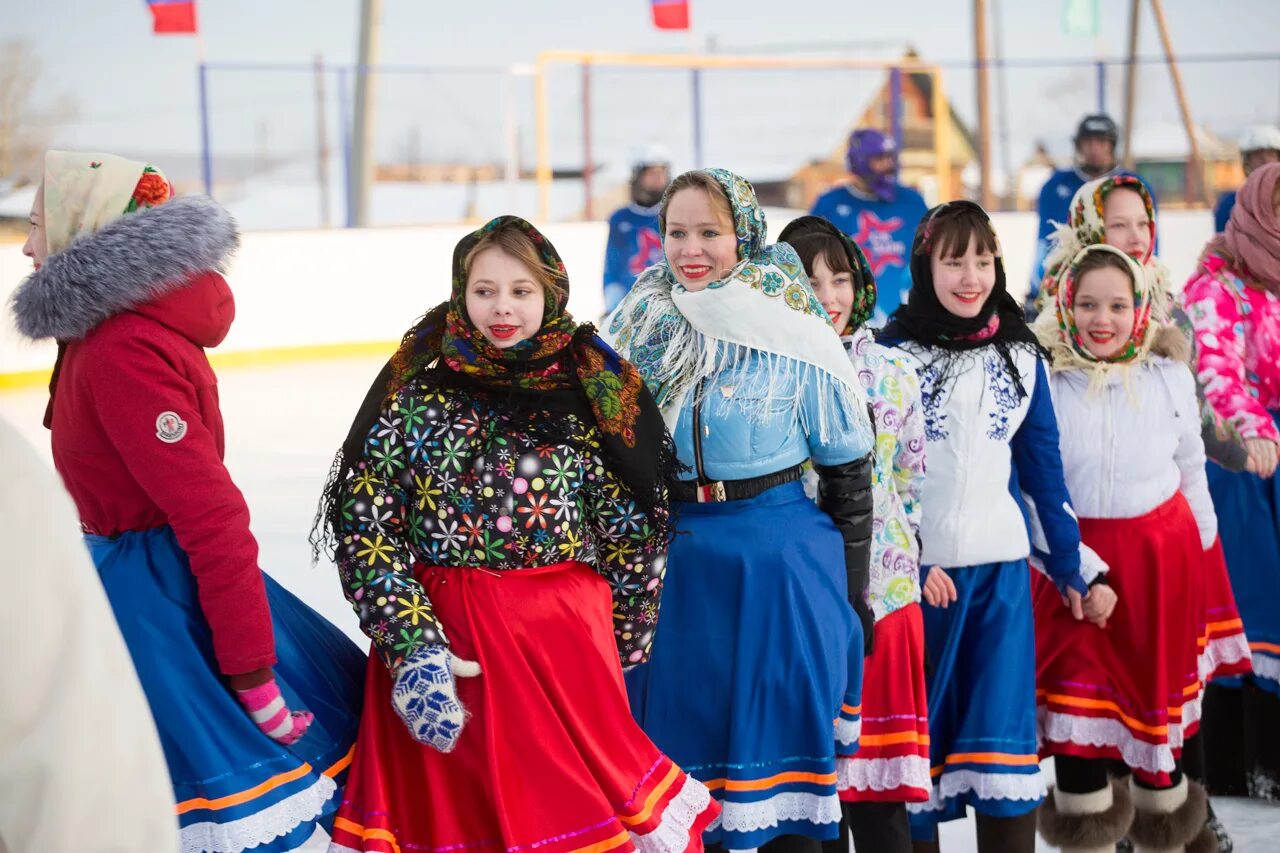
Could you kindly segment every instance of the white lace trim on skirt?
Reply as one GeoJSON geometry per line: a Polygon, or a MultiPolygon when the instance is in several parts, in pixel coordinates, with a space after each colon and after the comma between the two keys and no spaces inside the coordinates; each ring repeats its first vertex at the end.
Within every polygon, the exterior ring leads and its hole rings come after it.
{"type": "Polygon", "coordinates": [[[181,848],[184,853],[231,853],[270,842],[293,831],[304,822],[316,819],[337,789],[334,779],[321,775],[311,786],[255,813],[233,821],[217,822],[208,821],[192,824],[181,828],[181,848]]]}

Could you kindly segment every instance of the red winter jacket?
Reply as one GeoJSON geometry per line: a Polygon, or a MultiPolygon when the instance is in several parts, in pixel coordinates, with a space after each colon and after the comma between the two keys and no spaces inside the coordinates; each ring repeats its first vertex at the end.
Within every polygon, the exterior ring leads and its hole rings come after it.
{"type": "MultiPolygon", "coordinates": [[[[77,507],[85,531],[105,535],[170,525],[195,574],[201,607],[212,631],[215,655],[224,674],[240,674],[275,664],[271,621],[246,503],[223,464],[224,436],[215,375],[203,351],[222,342],[235,315],[233,297],[222,275],[208,269],[174,278],[158,277],[135,288],[125,281],[113,282],[108,302],[121,295],[147,298],[113,313],[64,345],[50,407],[54,461],[77,507]]],[[[187,200],[181,199],[146,212],[131,215],[76,243],[60,254],[90,253],[103,238],[114,238],[124,222],[135,230],[144,218],[165,220],[161,213],[172,207],[177,215],[187,200]]],[[[44,297],[57,300],[63,270],[54,257],[31,278],[44,277],[44,297]]],[[[23,302],[15,299],[20,328],[23,324],[23,302]]]]}

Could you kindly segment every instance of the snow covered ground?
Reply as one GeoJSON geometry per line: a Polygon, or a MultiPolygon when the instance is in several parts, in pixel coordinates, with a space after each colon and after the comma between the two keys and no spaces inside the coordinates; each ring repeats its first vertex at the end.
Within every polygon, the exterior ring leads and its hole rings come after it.
{"type": "MultiPolygon", "coordinates": [[[[261,567],[364,645],[354,616],[343,597],[331,565],[312,567],[306,538],[332,455],[346,435],[349,422],[367,387],[381,365],[381,360],[365,358],[222,371],[220,388],[227,433],[227,465],[250,505],[253,529],[261,545],[261,567]]],[[[1239,853],[1265,853],[1280,850],[1280,808],[1249,801],[1221,799],[1214,806],[1234,836],[1239,853]]],[[[41,424],[46,398],[43,388],[0,393],[0,416],[15,424],[48,460],[48,438],[41,424]]],[[[945,825],[942,832],[942,850],[953,853],[976,850],[971,820],[945,825]]],[[[307,850],[324,850],[323,841],[316,838],[307,850]]],[[[1041,844],[1037,850],[1052,850],[1041,844]]]]}

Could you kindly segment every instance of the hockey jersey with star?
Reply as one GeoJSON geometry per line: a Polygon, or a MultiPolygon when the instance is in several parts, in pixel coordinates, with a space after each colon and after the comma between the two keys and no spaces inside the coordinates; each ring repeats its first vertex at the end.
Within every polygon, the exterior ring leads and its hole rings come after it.
{"type": "Polygon", "coordinates": [[[869,325],[882,328],[888,318],[906,299],[911,287],[909,267],[911,246],[918,223],[928,210],[923,198],[915,189],[899,185],[893,203],[864,197],[847,186],[836,187],[820,196],[815,203],[811,213],[826,218],[854,240],[866,255],[877,285],[877,305],[869,325]]]}
{"type": "Polygon", "coordinates": [[[641,272],[664,258],[658,220],[658,206],[644,208],[632,203],[615,211],[609,218],[609,229],[604,270],[605,314],[612,312],[627,294],[641,272]]]}

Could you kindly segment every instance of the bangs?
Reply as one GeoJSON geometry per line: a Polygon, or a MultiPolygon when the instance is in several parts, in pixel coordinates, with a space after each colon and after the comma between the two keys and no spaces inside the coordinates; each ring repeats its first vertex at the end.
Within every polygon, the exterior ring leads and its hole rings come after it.
{"type": "Polygon", "coordinates": [[[830,233],[816,232],[799,236],[789,242],[795,250],[809,276],[813,276],[815,260],[821,256],[829,269],[836,274],[850,274],[857,278],[854,272],[847,248],[840,238],[830,233]]]}
{"type": "Polygon", "coordinates": [[[984,214],[976,209],[965,206],[958,206],[952,209],[943,208],[930,219],[922,223],[926,236],[919,249],[919,254],[931,254],[936,247],[941,258],[954,258],[963,256],[972,243],[978,253],[988,252],[993,255],[1000,255],[1000,249],[993,228],[984,214]]]}
{"type": "Polygon", "coordinates": [[[525,266],[534,280],[549,294],[562,294],[567,292],[567,282],[562,271],[552,266],[544,259],[540,250],[531,237],[516,226],[509,223],[483,234],[466,254],[462,262],[462,270],[464,285],[469,278],[472,265],[476,257],[491,249],[499,249],[525,266]]]}

